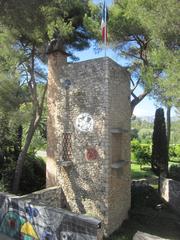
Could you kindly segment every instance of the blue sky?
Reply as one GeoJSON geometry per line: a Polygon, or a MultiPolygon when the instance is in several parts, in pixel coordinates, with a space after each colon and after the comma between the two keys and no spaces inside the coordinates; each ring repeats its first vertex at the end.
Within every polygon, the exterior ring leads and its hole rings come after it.
{"type": "MultiPolygon", "coordinates": [[[[108,6],[112,4],[113,0],[106,0],[106,3],[108,6]]],[[[94,3],[100,3],[104,2],[104,0],[93,0],[94,3]]]]}
{"type": "MultiPolygon", "coordinates": [[[[138,104],[134,111],[134,115],[138,116],[136,117],[147,116],[154,116],[156,109],[161,106],[157,103],[151,98],[150,99],[147,95],[141,103],[138,104]]],[[[75,53],[76,56],[79,57],[79,61],[83,61],[96,58],[103,57],[105,56],[105,52],[103,50],[97,53],[93,48],[93,45],[90,49],[75,53]]],[[[123,66],[123,65],[127,65],[126,64],[125,60],[116,54],[110,49],[108,49],[106,55],[111,58],[118,63],[123,66]]],[[[113,0],[106,0],[107,5],[111,5],[112,1],[113,0]]],[[[92,0],[96,3],[100,3],[104,1],[103,0],[92,0]]],[[[142,93],[143,91],[143,90],[139,88],[137,92],[142,93]]],[[[173,110],[172,114],[173,116],[175,115],[175,111],[173,110]]]]}

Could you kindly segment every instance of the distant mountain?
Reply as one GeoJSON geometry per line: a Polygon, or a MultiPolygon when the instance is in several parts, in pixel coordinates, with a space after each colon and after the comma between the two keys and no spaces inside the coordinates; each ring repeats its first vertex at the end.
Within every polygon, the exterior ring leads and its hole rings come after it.
{"type": "MultiPolygon", "coordinates": [[[[139,117],[140,116],[136,117],[136,119],[140,119],[142,121],[146,121],[150,123],[153,123],[154,121],[154,116],[143,116],[139,117]]],[[[172,118],[171,116],[171,121],[174,122],[180,120],[180,118],[177,116],[173,116],[172,118]]]]}
{"type": "Polygon", "coordinates": [[[172,116],[174,117],[171,117],[171,121],[175,121],[173,122],[180,120],[180,117],[176,116],[172,116]]]}
{"type": "Polygon", "coordinates": [[[136,116],[136,119],[140,119],[142,121],[147,121],[145,122],[153,123],[154,121],[154,116],[143,116],[139,117],[141,116],[136,116]]]}

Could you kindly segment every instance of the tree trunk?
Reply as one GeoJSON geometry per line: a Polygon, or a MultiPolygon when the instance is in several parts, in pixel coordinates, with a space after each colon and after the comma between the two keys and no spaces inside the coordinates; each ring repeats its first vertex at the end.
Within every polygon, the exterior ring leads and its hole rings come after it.
{"type": "Polygon", "coordinates": [[[168,151],[169,149],[170,140],[171,130],[171,107],[169,106],[167,106],[167,137],[168,151]]]}
{"type": "Polygon", "coordinates": [[[14,154],[16,158],[17,159],[21,151],[22,145],[22,141],[23,129],[21,124],[20,124],[17,129],[16,136],[16,142],[14,144],[14,154]]]}
{"type": "Polygon", "coordinates": [[[17,194],[19,190],[19,185],[22,173],[22,170],[25,159],[25,157],[27,153],[32,139],[35,131],[41,118],[41,115],[37,114],[36,110],[33,114],[33,116],[29,127],[28,132],[26,139],[25,144],[20,153],[18,157],[15,173],[13,185],[13,193],[17,194]]]}
{"type": "Polygon", "coordinates": [[[30,78],[28,81],[28,85],[32,99],[32,105],[33,109],[32,118],[29,127],[24,146],[18,157],[15,173],[13,185],[13,193],[17,193],[19,189],[19,185],[22,173],[22,170],[25,159],[25,157],[27,153],[33,137],[42,115],[43,106],[46,92],[47,88],[47,84],[45,85],[43,93],[41,100],[39,100],[37,94],[37,90],[35,76],[35,46],[33,43],[31,53],[31,64],[29,68],[28,67],[28,72],[30,76],[30,78]]]}
{"type": "Polygon", "coordinates": [[[167,142],[168,156],[168,160],[166,168],[167,177],[168,175],[168,169],[169,155],[169,148],[170,142],[171,128],[171,106],[167,106],[167,114],[166,112],[167,116],[166,115],[167,119],[166,122],[167,120],[167,130],[166,128],[167,132],[167,142]]]}
{"type": "Polygon", "coordinates": [[[130,94],[134,97],[133,101],[132,99],[130,104],[132,105],[131,106],[131,115],[132,115],[135,108],[143,99],[147,96],[148,92],[144,92],[144,93],[138,96],[138,97],[133,93],[130,94]]]}

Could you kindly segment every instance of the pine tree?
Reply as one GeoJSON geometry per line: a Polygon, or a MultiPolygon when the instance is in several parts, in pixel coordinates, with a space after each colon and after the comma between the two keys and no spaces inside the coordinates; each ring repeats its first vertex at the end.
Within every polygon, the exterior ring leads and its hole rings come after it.
{"type": "Polygon", "coordinates": [[[156,110],[154,124],[154,129],[152,139],[152,153],[151,166],[153,171],[156,175],[160,177],[160,175],[167,176],[168,172],[168,145],[167,141],[166,130],[164,114],[164,110],[161,108],[160,108],[156,110]]]}
{"type": "MultiPolygon", "coordinates": [[[[89,47],[89,40],[91,37],[91,33],[87,31],[83,23],[83,19],[86,12],[88,12],[88,0],[31,0],[11,0],[7,1],[3,0],[0,3],[0,24],[12,33],[15,40],[12,48],[21,53],[17,71],[20,75],[20,79],[28,88],[32,106],[31,115],[29,122],[29,127],[20,153],[18,157],[13,186],[13,192],[17,194],[22,173],[22,169],[26,155],[29,149],[32,139],[41,119],[47,86],[46,82],[47,78],[45,68],[47,64],[47,59],[46,52],[50,53],[56,51],[62,51],[67,53],[73,57],[73,50],[80,50],[89,47]],[[41,83],[44,87],[39,95],[38,91],[38,84],[41,83]]],[[[1,45],[1,37],[0,39],[0,47],[1,45]]]]}
{"type": "MultiPolygon", "coordinates": [[[[176,0],[150,0],[146,1],[124,0],[114,0],[112,5],[109,10],[108,33],[108,40],[114,50],[118,54],[126,59],[126,66],[131,73],[132,90],[131,91],[131,108],[132,114],[135,107],[149,94],[157,95],[158,92],[172,99],[172,103],[176,106],[180,105],[179,95],[180,91],[179,77],[180,75],[179,70],[180,68],[179,53],[180,38],[179,17],[180,2],[176,0]],[[138,86],[144,87],[140,95],[138,86]],[[172,85],[174,90],[172,92],[172,85]]],[[[100,25],[100,7],[92,4],[91,6],[92,10],[91,17],[86,17],[85,19],[90,31],[92,31],[96,37],[101,37],[99,33],[100,25]]]]}

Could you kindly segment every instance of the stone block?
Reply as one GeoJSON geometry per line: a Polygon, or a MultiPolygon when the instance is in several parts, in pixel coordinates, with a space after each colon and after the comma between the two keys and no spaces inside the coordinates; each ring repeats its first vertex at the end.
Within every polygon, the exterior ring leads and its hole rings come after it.
{"type": "Polygon", "coordinates": [[[133,237],[133,240],[171,240],[169,239],[162,238],[157,236],[142,232],[138,231],[133,237]]]}

